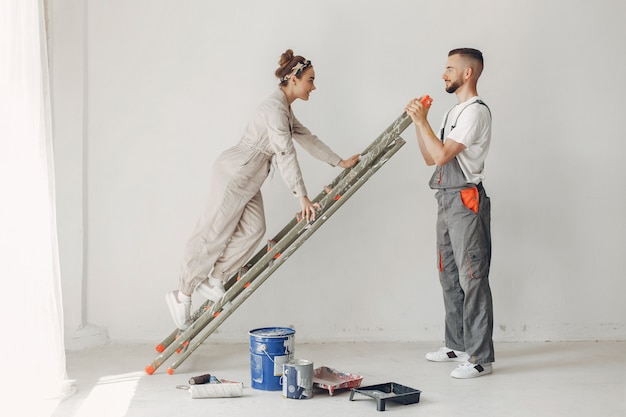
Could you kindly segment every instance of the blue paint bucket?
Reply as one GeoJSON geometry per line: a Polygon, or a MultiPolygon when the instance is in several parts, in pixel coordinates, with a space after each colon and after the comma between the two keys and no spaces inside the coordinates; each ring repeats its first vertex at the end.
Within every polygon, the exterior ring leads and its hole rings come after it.
{"type": "Polygon", "coordinates": [[[295,330],[291,328],[286,328],[275,327],[271,328],[260,328],[249,331],[250,339],[251,385],[251,387],[259,390],[276,391],[281,390],[281,379],[283,372],[283,364],[293,360],[294,352],[294,344],[295,330]]]}

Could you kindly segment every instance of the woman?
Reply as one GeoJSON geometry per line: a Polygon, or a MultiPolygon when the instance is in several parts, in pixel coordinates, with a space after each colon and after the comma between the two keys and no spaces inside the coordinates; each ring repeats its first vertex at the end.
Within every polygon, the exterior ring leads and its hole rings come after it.
{"type": "Polygon", "coordinates": [[[358,153],[345,161],[301,124],[294,116],[290,105],[297,99],[307,100],[314,89],[315,71],[310,61],[288,50],[282,54],[275,74],[279,81],[279,86],[257,109],[238,144],[222,153],[213,166],[210,184],[210,201],[187,244],[184,253],[178,290],[167,293],[166,300],[177,328],[186,329],[190,324],[191,294],[196,291],[204,298],[219,301],[224,294],[224,284],[253,254],[265,233],[265,221],[262,197],[260,189],[268,175],[273,158],[282,177],[293,195],[299,199],[302,215],[308,222],[314,220],[319,205],[311,202],[307,195],[293,142],[297,142],[314,157],[333,166],[351,168],[359,161],[358,153]]]}

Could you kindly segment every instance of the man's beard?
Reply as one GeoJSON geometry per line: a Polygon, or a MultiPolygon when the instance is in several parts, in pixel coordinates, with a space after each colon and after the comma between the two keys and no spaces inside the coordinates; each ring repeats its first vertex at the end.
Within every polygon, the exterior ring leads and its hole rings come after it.
{"type": "Polygon", "coordinates": [[[458,80],[449,85],[449,86],[445,88],[446,92],[451,93],[455,93],[457,89],[461,87],[463,85],[462,81],[458,81],[458,80]]]}

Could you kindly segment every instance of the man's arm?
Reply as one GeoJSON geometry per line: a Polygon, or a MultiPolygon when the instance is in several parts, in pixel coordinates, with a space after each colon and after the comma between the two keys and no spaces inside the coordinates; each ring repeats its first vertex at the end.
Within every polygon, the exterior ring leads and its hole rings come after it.
{"type": "Polygon", "coordinates": [[[437,138],[428,122],[425,120],[420,122],[415,122],[416,132],[419,147],[422,154],[427,165],[433,165],[442,166],[446,164],[456,157],[459,153],[465,149],[464,145],[448,138],[443,143],[437,138]]]}

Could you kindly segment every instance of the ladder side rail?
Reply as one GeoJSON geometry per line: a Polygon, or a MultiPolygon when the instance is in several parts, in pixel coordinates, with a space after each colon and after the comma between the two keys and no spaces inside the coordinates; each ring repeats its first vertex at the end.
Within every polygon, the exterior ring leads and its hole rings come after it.
{"type": "MultiPolygon", "coordinates": [[[[371,143],[362,153],[362,160],[353,168],[344,170],[330,183],[331,193],[322,190],[313,201],[318,202],[326,200],[326,204],[334,202],[334,198],[343,192],[342,187],[337,185],[343,183],[345,187],[350,185],[361,171],[368,169],[369,164],[391,143],[396,140],[399,136],[412,122],[404,111],[400,116],[371,143]],[[350,180],[346,182],[346,176],[351,176],[350,180]]],[[[161,357],[170,355],[181,347],[197,334],[211,319],[215,313],[220,311],[222,306],[213,305],[209,310],[209,305],[206,301],[192,316],[195,325],[191,326],[177,338],[178,333],[177,329],[171,334],[157,347],[157,351],[162,351],[161,357]],[[177,346],[171,347],[172,342],[178,340],[177,346]],[[208,314],[209,318],[201,319],[208,314]]],[[[261,249],[250,261],[252,270],[257,266],[259,271],[265,268],[282,249],[288,245],[286,241],[281,246],[280,242],[298,225],[297,219],[293,219],[273,238],[278,244],[268,253],[267,246],[261,249]],[[264,262],[259,263],[265,257],[264,262]]],[[[235,291],[238,295],[246,281],[235,291]]],[[[236,275],[228,281],[233,283],[236,275]]],[[[161,366],[156,361],[153,365],[161,366]]],[[[238,285],[238,282],[234,282],[233,286],[238,285]]],[[[230,286],[227,285],[227,293],[230,286]]],[[[296,234],[301,233],[299,229],[296,234]]],[[[307,225],[302,225],[301,229],[307,225]]],[[[249,270],[247,274],[253,272],[249,270]]],[[[226,300],[222,300],[221,305],[226,300]]]]}
{"type": "Polygon", "coordinates": [[[402,138],[398,138],[390,149],[380,158],[355,182],[345,191],[344,195],[325,211],[318,220],[310,224],[312,226],[307,229],[289,246],[287,251],[280,256],[270,267],[265,269],[250,281],[250,286],[247,287],[233,299],[230,305],[222,309],[219,315],[202,329],[187,349],[168,369],[168,373],[172,373],[189,357],[219,326],[225,320],[277,269],[323,224],[385,163],[406,143],[402,138]]]}

